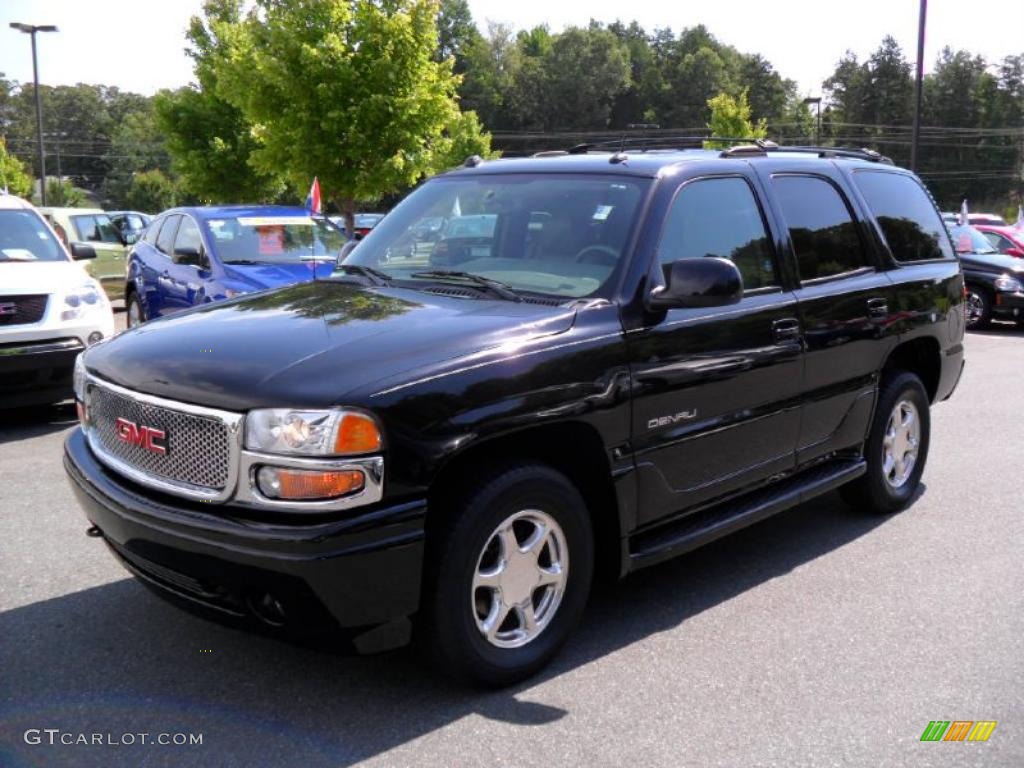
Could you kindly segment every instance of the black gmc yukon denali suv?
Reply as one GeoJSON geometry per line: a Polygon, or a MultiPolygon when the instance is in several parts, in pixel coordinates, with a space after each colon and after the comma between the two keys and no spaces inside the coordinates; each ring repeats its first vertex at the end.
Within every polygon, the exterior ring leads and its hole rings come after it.
{"type": "Polygon", "coordinates": [[[65,467],[91,527],[129,571],[160,594],[197,611],[280,634],[322,632],[364,653],[395,647],[415,636],[452,674],[487,684],[505,684],[532,674],[555,655],[580,617],[597,573],[622,575],[688,550],[835,488],[864,511],[897,512],[914,498],[928,454],[930,405],[950,397],[963,368],[964,283],[950,240],[932,200],[915,176],[869,153],[762,145],[728,149],[604,153],[583,147],[566,155],[468,163],[420,186],[347,256],[332,278],[210,304],[143,325],[84,352],[74,375],[82,425],[66,439],[65,467]]]}

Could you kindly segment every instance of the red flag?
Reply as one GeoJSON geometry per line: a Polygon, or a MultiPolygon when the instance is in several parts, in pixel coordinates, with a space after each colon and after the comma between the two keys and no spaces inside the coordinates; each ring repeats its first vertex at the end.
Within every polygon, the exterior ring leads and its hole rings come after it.
{"type": "Polygon", "coordinates": [[[318,178],[315,176],[309,194],[306,200],[306,207],[310,210],[312,214],[321,214],[322,212],[320,188],[318,178]]]}

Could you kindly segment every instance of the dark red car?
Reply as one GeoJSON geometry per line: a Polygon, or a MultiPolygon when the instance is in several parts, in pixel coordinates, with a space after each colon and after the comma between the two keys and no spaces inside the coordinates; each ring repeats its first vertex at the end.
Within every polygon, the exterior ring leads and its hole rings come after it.
{"type": "Polygon", "coordinates": [[[974,224],[975,228],[982,232],[996,250],[1001,253],[1020,258],[1024,258],[1024,229],[1013,226],[999,226],[984,224],[974,224]]]}

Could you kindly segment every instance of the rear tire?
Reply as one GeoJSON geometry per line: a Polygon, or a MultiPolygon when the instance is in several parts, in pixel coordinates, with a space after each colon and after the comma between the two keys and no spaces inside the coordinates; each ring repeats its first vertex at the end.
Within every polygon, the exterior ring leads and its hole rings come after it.
{"type": "Polygon", "coordinates": [[[428,552],[422,616],[417,628],[418,639],[447,673],[461,680],[487,686],[506,686],[533,675],[556,655],[580,619],[589,593],[594,567],[593,533],[589,515],[580,493],[565,476],[544,464],[520,464],[497,470],[449,502],[452,508],[439,510],[442,516],[428,533],[428,552]]]}
{"type": "Polygon", "coordinates": [[[992,313],[992,300],[988,292],[981,288],[969,285],[967,289],[966,308],[966,330],[984,330],[990,326],[992,313]]]}
{"type": "Polygon", "coordinates": [[[867,463],[867,471],[863,476],[841,488],[840,492],[845,501],[853,506],[873,513],[886,514],[903,510],[916,494],[926,462],[930,440],[930,415],[928,395],[919,377],[911,372],[893,372],[883,379],[869,435],[863,452],[867,463]]]}

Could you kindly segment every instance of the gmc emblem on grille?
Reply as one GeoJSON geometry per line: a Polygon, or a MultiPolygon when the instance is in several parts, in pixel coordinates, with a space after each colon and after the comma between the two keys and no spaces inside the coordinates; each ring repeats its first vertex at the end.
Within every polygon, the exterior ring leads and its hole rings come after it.
{"type": "Polygon", "coordinates": [[[158,454],[166,454],[167,450],[165,445],[160,442],[166,439],[165,431],[146,426],[142,426],[122,418],[116,418],[116,432],[120,440],[158,454]]]}
{"type": "Polygon", "coordinates": [[[17,304],[10,302],[6,302],[4,303],[0,303],[0,316],[7,316],[14,315],[18,313],[18,309],[17,304]]]}

